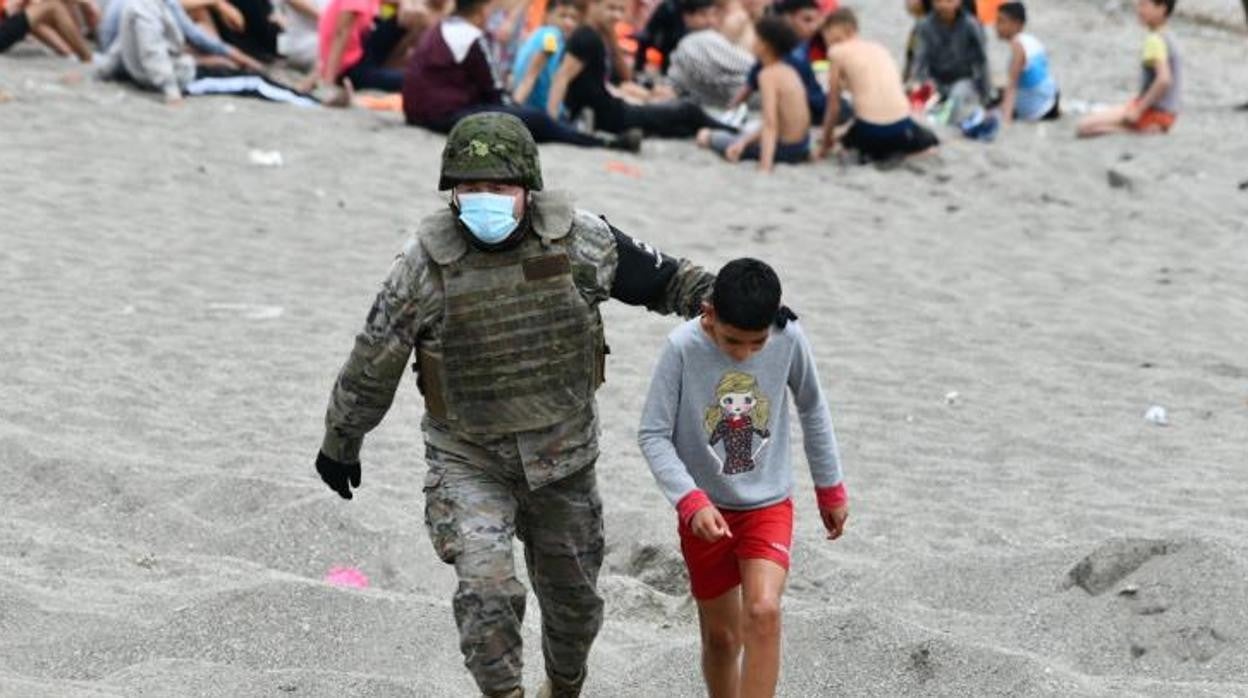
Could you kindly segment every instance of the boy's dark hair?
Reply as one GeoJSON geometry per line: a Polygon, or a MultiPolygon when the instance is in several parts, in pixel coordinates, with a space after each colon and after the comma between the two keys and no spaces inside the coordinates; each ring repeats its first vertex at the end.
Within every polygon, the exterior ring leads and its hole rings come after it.
{"type": "Polygon", "coordinates": [[[998,13],[1012,19],[1021,25],[1025,25],[1027,20],[1026,13],[1026,9],[1022,2],[1006,2],[999,6],[998,13]]]}
{"type": "Polygon", "coordinates": [[[788,22],[778,17],[770,16],[764,16],[755,23],[755,31],[757,39],[770,47],[777,57],[782,57],[789,53],[799,44],[800,40],[795,31],[788,22]]]}
{"type": "Polygon", "coordinates": [[[821,30],[833,26],[845,26],[856,32],[858,29],[858,23],[856,15],[852,10],[846,7],[838,9],[825,17],[821,26],[821,30]]]}
{"type": "Polygon", "coordinates": [[[777,322],[781,296],[781,284],[774,270],[764,262],[751,258],[740,258],[727,263],[718,273],[712,291],[711,302],[719,319],[725,323],[739,329],[750,331],[766,329],[777,322]]]}
{"type": "Polygon", "coordinates": [[[791,14],[804,10],[809,9],[819,10],[819,6],[817,0],[779,0],[771,6],[776,14],[786,15],[791,14]]]}
{"type": "Polygon", "coordinates": [[[1167,17],[1171,16],[1175,8],[1177,0],[1149,0],[1155,5],[1161,5],[1165,7],[1167,17]]]}
{"type": "Polygon", "coordinates": [[[489,4],[490,0],[456,0],[453,13],[455,16],[466,17],[471,15],[481,8],[489,4]]]}

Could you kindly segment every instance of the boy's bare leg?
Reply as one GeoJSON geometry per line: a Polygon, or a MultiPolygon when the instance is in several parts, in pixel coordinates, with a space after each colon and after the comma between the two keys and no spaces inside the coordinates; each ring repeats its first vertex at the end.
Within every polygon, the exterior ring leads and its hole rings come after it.
{"type": "Polygon", "coordinates": [[[740,657],[742,648],[741,631],[741,601],[740,586],[735,588],[714,599],[698,602],[702,647],[702,668],[710,698],[738,698],[740,686],[740,657]]]}
{"type": "Polygon", "coordinates": [[[1127,107],[1125,105],[1090,113],[1079,122],[1077,129],[1077,135],[1082,138],[1094,137],[1123,131],[1127,130],[1126,117],[1127,107]]]}
{"type": "Polygon", "coordinates": [[[744,654],[740,698],[770,698],[774,696],[779,672],[781,627],[780,602],[788,572],[780,565],[770,560],[748,559],[740,562],[743,604],[743,634],[744,654]]]}

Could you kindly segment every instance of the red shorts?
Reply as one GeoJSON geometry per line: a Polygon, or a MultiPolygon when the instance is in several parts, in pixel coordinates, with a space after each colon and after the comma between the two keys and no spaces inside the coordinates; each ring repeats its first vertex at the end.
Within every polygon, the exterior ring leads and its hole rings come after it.
{"type": "MultiPolygon", "coordinates": [[[[1168,132],[1173,126],[1177,118],[1175,114],[1165,111],[1151,108],[1144,111],[1138,121],[1129,124],[1129,128],[1134,131],[1145,132],[1157,131],[1168,132]]],[[[1138,104],[1138,100],[1131,103],[1138,104]]]]}
{"type": "Polygon", "coordinates": [[[774,561],[788,571],[793,530],[793,503],[788,498],[781,503],[758,509],[737,511],[720,509],[732,535],[709,544],[694,534],[687,524],[681,522],[679,529],[682,551],[690,577],[692,597],[701,601],[717,598],[741,583],[739,560],[764,559],[774,561]]]}

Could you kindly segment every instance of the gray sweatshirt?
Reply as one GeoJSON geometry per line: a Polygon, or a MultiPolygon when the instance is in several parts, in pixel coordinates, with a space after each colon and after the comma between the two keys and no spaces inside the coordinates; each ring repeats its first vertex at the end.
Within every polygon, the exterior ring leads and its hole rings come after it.
{"type": "Polygon", "coordinates": [[[196,72],[195,60],[185,50],[185,40],[175,17],[164,0],[126,0],[122,13],[117,39],[112,43],[99,70],[101,76],[107,78],[127,76],[141,86],[161,91],[169,98],[180,97],[183,89],[194,79],[196,72]]]}
{"type": "Polygon", "coordinates": [[[715,345],[696,318],[679,326],[669,335],[654,372],[639,431],[639,444],[663,493],[675,507],[700,489],[719,508],[738,510],[766,507],[789,498],[793,485],[789,438],[790,428],[789,394],[793,395],[802,427],[805,451],[816,488],[825,492],[841,484],[842,475],[834,429],[807,341],[796,322],[790,322],[784,330],[774,330],[763,349],[745,361],[737,363],[715,345]]]}
{"type": "Polygon", "coordinates": [[[943,93],[946,88],[961,80],[972,80],[982,100],[987,100],[990,92],[990,76],[983,28],[976,19],[963,10],[958,15],[952,25],[945,23],[933,12],[919,22],[916,28],[916,50],[914,62],[915,78],[921,81],[930,79],[936,82],[943,93]]]}

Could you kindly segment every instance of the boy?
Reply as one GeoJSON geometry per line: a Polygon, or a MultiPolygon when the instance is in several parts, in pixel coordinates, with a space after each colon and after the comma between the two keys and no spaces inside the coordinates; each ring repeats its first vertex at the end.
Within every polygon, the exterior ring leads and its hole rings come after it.
{"type": "MultiPolygon", "coordinates": [[[[811,115],[814,120],[822,121],[827,103],[827,98],[814,72],[809,58],[810,42],[819,25],[819,10],[816,0],[780,0],[773,5],[774,10],[785,20],[798,37],[798,42],[791,51],[781,58],[796,70],[804,85],[811,115]]],[[[752,94],[759,89],[758,74],[762,68],[762,64],[756,64],[748,77],[746,85],[737,93],[729,107],[734,108],[747,102],[752,94]]]]}
{"type": "Polygon", "coordinates": [[[918,23],[915,33],[915,51],[913,65],[913,79],[919,82],[931,80],[942,97],[967,101],[977,96],[980,104],[986,103],[990,95],[990,74],[982,27],[973,14],[966,11],[961,0],[933,0],[931,13],[918,23]]]}
{"type": "Polygon", "coordinates": [[[566,39],[581,22],[580,0],[552,0],[548,6],[546,25],[536,31],[526,39],[517,54],[512,69],[512,79],[518,81],[513,88],[514,102],[545,110],[550,86],[563,54],[566,39]]]}
{"type": "Polygon", "coordinates": [[[1078,126],[1078,136],[1091,137],[1125,131],[1144,133],[1164,133],[1171,129],[1176,120],[1180,102],[1182,79],[1180,58],[1177,47],[1167,28],[1167,21],[1175,6],[1175,0],[1137,0],[1137,14],[1140,20],[1149,30],[1144,44],[1140,90],[1138,96],[1125,105],[1093,113],[1085,117],[1078,126]]]}
{"type": "Polygon", "coordinates": [[[782,59],[799,43],[798,36],[784,20],[766,16],[755,24],[755,54],[762,66],[758,76],[763,116],[762,127],[738,138],[729,132],[704,129],[697,134],[698,145],[715,150],[730,161],[758,160],[760,171],[771,172],[776,161],[796,164],[809,160],[811,153],[809,136],[811,116],[803,83],[796,70],[782,59]]]}
{"type": "Polygon", "coordinates": [[[1006,125],[1016,118],[1025,121],[1054,120],[1060,117],[1059,93],[1057,84],[1051,73],[1047,51],[1043,44],[1030,34],[1024,32],[1026,21],[1026,9],[1022,2],[1005,2],[997,8],[996,29],[999,37],[1011,45],[1011,60],[1007,81],[1001,103],[1002,120],[1006,125]]]}
{"type": "MultiPolygon", "coordinates": [[[[855,14],[847,7],[830,14],[825,20],[821,32],[829,49],[829,95],[839,95],[842,90],[849,92],[853,107],[853,123],[842,138],[843,146],[858,151],[861,161],[881,160],[928,151],[939,145],[935,134],[911,120],[909,101],[905,95],[897,65],[888,50],[880,44],[860,38],[855,14]]],[[[836,145],[835,128],[840,119],[840,100],[832,99],[824,119],[819,157],[825,157],[836,145]]]]}
{"type": "Polygon", "coordinates": [[[731,261],[719,273],[701,317],[684,323],[670,334],[655,370],[639,430],[639,444],[663,493],[677,509],[682,550],[699,610],[703,671],[710,696],[774,696],[780,661],[780,598],[787,576],[793,527],[792,468],[789,462],[789,391],[794,395],[823,524],[831,541],[841,537],[849,511],[833,427],[809,346],[792,313],[780,304],[782,287],[775,273],[766,263],[748,258],[731,261]]]}

